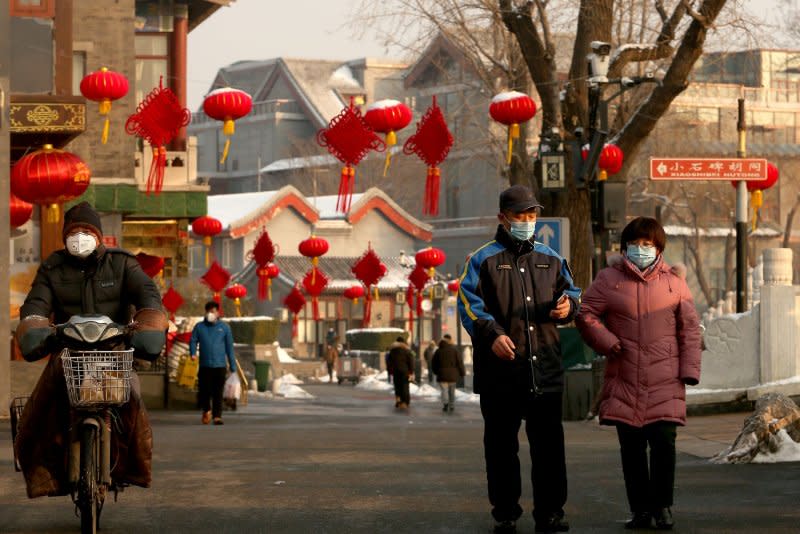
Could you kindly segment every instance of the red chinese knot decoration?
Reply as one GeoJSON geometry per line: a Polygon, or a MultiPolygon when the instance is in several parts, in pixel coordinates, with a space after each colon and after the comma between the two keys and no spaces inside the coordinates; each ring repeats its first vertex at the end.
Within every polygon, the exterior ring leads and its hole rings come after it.
{"type": "Polygon", "coordinates": [[[383,176],[386,177],[391,161],[391,147],[397,144],[397,137],[396,132],[408,126],[412,119],[412,112],[406,105],[396,100],[388,99],[376,101],[367,107],[364,119],[375,132],[385,134],[386,153],[383,176]]]}
{"type": "Polygon", "coordinates": [[[174,93],[168,88],[164,88],[160,79],[158,87],[153,89],[138,106],[136,112],[127,119],[125,128],[127,133],[141,137],[151,145],[153,152],[153,156],[147,180],[146,190],[148,195],[152,192],[159,194],[162,188],[166,163],[166,145],[174,138],[180,129],[188,125],[191,119],[191,114],[189,110],[182,107],[174,93]]]}
{"type": "Polygon", "coordinates": [[[9,208],[10,224],[11,228],[17,228],[25,224],[31,217],[33,209],[33,205],[19,198],[12,192],[10,192],[9,208]]]}
{"type": "Polygon", "coordinates": [[[211,289],[213,293],[213,300],[219,304],[220,304],[220,293],[229,282],[231,277],[230,273],[215,261],[214,261],[208,271],[201,277],[201,281],[211,289]]]}
{"type": "Polygon", "coordinates": [[[230,299],[234,301],[237,317],[241,317],[241,299],[245,298],[247,294],[247,289],[244,285],[236,283],[228,287],[225,291],[225,296],[230,299]]]}
{"type": "Polygon", "coordinates": [[[283,303],[289,311],[291,311],[293,315],[292,324],[292,338],[297,338],[298,322],[298,315],[303,309],[307,301],[296,284],[286,296],[283,301],[283,303]]]}
{"type": "Polygon", "coordinates": [[[162,303],[165,309],[170,313],[170,317],[174,320],[174,313],[183,305],[184,301],[182,295],[171,286],[169,288],[162,297],[162,303]]]}
{"type": "Polygon", "coordinates": [[[217,219],[206,215],[195,219],[192,223],[192,232],[203,237],[203,242],[205,249],[205,265],[208,266],[210,259],[210,249],[212,242],[212,237],[218,235],[222,230],[222,223],[217,219]]]}
{"type": "Polygon", "coordinates": [[[508,126],[508,136],[507,165],[511,164],[513,144],[514,139],[518,139],[520,134],[520,123],[526,122],[534,117],[537,110],[535,102],[526,94],[516,91],[509,91],[500,93],[492,98],[489,109],[490,116],[496,121],[507,126],[508,126]]]}
{"type": "Polygon", "coordinates": [[[307,293],[312,299],[312,307],[313,319],[316,321],[320,319],[318,300],[328,283],[328,278],[322,271],[315,267],[312,267],[306,274],[302,280],[302,284],[307,293]]]}
{"type": "Polygon", "coordinates": [[[418,264],[411,272],[408,277],[410,283],[408,289],[406,300],[409,310],[409,329],[413,331],[413,298],[414,290],[416,290],[417,301],[416,304],[416,312],[418,317],[423,314],[422,305],[422,292],[430,277],[427,270],[422,265],[418,264]]]}
{"type": "Polygon", "coordinates": [[[55,149],[47,143],[42,149],[29,153],[18,160],[11,169],[10,186],[14,195],[27,202],[46,206],[46,220],[53,223],[58,222],[60,215],[59,205],[82,195],[88,187],[91,175],[90,169],[78,156],[66,151],[55,149]]]}
{"type": "Polygon", "coordinates": [[[445,253],[440,249],[433,247],[429,247],[418,252],[415,256],[416,264],[427,270],[427,274],[429,278],[433,278],[435,274],[435,268],[438,267],[444,263],[446,259],[445,253]]]}
{"type": "Polygon", "coordinates": [[[277,246],[273,243],[266,230],[262,228],[262,232],[249,256],[257,265],[257,273],[259,281],[258,292],[258,297],[261,301],[268,297],[271,301],[271,281],[280,274],[279,268],[272,262],[277,252],[277,246]]]}
{"type": "Polygon", "coordinates": [[[80,83],[80,91],[83,96],[88,99],[99,103],[99,112],[101,116],[105,116],[101,139],[102,144],[107,144],[109,129],[109,119],[108,115],[111,109],[112,101],[120,99],[128,93],[129,85],[127,78],[123,75],[103,67],[100,70],[90,73],[83,78],[80,83]]]}
{"type": "Polygon", "coordinates": [[[248,114],[252,108],[252,99],[249,94],[241,90],[229,87],[225,87],[214,90],[205,97],[203,104],[203,111],[210,117],[224,122],[223,129],[223,133],[226,137],[225,143],[222,155],[220,160],[220,164],[224,164],[228,155],[231,141],[230,137],[234,135],[235,129],[235,125],[234,121],[248,114]]]}
{"type": "Polygon", "coordinates": [[[349,106],[345,108],[335,117],[330,122],[327,128],[320,130],[317,135],[317,143],[325,148],[345,165],[341,174],[337,202],[337,210],[341,212],[347,212],[350,208],[354,185],[355,171],[354,167],[365,157],[369,150],[383,151],[386,145],[374,132],[369,126],[351,98],[349,106]]]}
{"type": "Polygon", "coordinates": [[[365,295],[363,321],[363,326],[368,326],[371,319],[371,298],[370,289],[372,285],[377,286],[378,282],[387,272],[386,266],[382,263],[370,244],[367,250],[356,262],[351,268],[351,270],[358,280],[362,282],[366,288],[365,295]]]}
{"type": "Polygon", "coordinates": [[[428,167],[423,205],[423,213],[433,216],[438,216],[440,180],[441,173],[439,167],[446,157],[454,141],[453,137],[448,128],[441,110],[438,106],[434,95],[432,104],[418,124],[416,133],[409,137],[404,145],[403,150],[406,155],[416,154],[426,163],[428,167]]]}

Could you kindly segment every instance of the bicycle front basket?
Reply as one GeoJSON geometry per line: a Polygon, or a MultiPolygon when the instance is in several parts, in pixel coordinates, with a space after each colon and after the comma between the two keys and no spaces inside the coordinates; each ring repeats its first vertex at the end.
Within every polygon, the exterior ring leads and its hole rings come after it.
{"type": "Polygon", "coordinates": [[[121,405],[129,401],[133,356],[133,349],[118,351],[79,351],[64,349],[61,354],[62,362],[70,403],[75,408],[90,408],[121,405]]]}

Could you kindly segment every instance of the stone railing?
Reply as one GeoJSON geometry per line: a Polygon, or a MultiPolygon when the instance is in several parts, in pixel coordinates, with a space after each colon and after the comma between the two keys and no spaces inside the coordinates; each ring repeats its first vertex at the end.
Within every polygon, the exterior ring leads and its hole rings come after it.
{"type": "MultiPolygon", "coordinates": [[[[186,151],[167,151],[166,157],[167,163],[164,176],[163,185],[163,190],[185,190],[190,187],[197,185],[197,138],[193,136],[188,136],[186,151]]],[[[144,151],[135,153],[135,177],[138,188],[144,192],[147,187],[147,182],[153,160],[152,149],[149,144],[144,143],[144,151]]]]}

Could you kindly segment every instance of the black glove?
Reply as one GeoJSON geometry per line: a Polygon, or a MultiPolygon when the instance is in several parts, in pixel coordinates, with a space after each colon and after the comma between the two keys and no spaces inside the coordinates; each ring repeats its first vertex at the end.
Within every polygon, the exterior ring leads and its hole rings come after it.
{"type": "Polygon", "coordinates": [[[30,328],[25,332],[20,340],[20,349],[24,358],[29,361],[35,361],[47,355],[48,339],[52,333],[52,329],[47,327],[40,328],[30,328]]]}
{"type": "Polygon", "coordinates": [[[682,380],[685,385],[694,386],[698,384],[699,383],[697,379],[689,377],[686,377],[682,379],[682,380]]]}
{"type": "Polygon", "coordinates": [[[134,332],[131,338],[131,345],[134,350],[134,355],[139,358],[151,361],[156,359],[160,354],[166,342],[166,332],[160,331],[147,330],[134,332]]]}

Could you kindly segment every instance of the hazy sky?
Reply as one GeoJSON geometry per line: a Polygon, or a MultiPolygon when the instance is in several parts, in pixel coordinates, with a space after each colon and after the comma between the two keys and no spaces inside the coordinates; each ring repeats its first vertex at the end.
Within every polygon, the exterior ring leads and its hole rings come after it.
{"type": "Polygon", "coordinates": [[[359,57],[381,57],[387,55],[383,47],[371,36],[359,41],[353,37],[352,24],[348,22],[348,16],[358,4],[358,0],[236,0],[231,7],[221,8],[189,34],[188,51],[188,106],[194,111],[199,106],[219,68],[239,60],[257,60],[281,57],[348,60],[359,57]]]}

